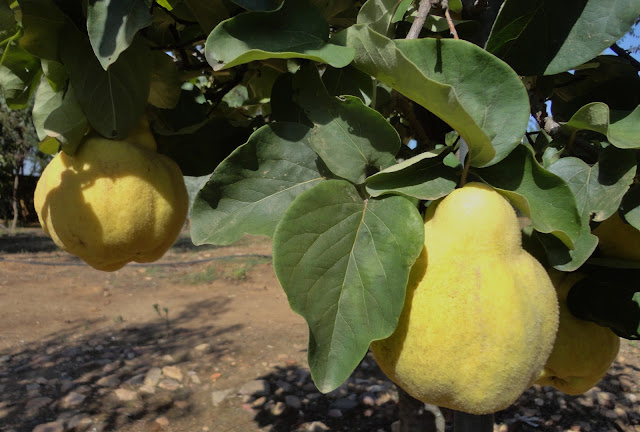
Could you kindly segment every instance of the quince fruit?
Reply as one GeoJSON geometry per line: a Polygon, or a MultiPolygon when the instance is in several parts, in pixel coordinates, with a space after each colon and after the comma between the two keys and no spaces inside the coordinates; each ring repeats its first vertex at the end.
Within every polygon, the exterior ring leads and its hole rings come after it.
{"type": "Polygon", "coordinates": [[[598,245],[604,256],[612,258],[617,258],[627,260],[640,261],[640,231],[624,221],[617,211],[614,214],[600,224],[593,232],[599,239],[598,245]]]}
{"type": "Polygon", "coordinates": [[[396,330],[389,338],[372,342],[371,348],[377,362],[387,376],[412,396],[426,403],[474,414],[486,414],[501,410],[512,404],[538,377],[552,348],[558,324],[558,305],[554,288],[547,273],[541,265],[521,247],[521,233],[517,217],[509,202],[493,189],[480,183],[470,183],[429,206],[425,216],[425,244],[421,255],[411,269],[405,303],[396,330]]]}
{"type": "Polygon", "coordinates": [[[182,174],[177,164],[167,157],[156,152],[156,143],[145,120],[124,140],[111,140],[98,136],[86,137],[72,157],[60,151],[45,168],[35,190],[34,203],[42,227],[59,247],[79,257],[96,269],[106,271],[115,271],[131,261],[142,262],[151,262],[160,258],[175,241],[185,221],[188,208],[188,197],[182,174]]]}
{"type": "Polygon", "coordinates": [[[550,385],[567,394],[574,395],[584,393],[597,384],[604,376],[616,357],[619,349],[620,338],[608,328],[591,322],[582,320],[571,314],[567,304],[567,297],[571,288],[586,276],[579,273],[565,273],[551,270],[550,274],[557,291],[560,307],[560,316],[559,327],[554,347],[547,361],[543,371],[536,383],[542,385],[550,385]]]}

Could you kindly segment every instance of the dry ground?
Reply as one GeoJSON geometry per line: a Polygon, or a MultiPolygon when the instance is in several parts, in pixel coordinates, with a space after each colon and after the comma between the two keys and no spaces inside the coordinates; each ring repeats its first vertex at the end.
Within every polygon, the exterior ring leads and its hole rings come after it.
{"type": "MultiPolygon", "coordinates": [[[[307,328],[302,318],[292,312],[271,268],[269,240],[250,237],[230,247],[194,247],[184,235],[163,259],[153,265],[130,265],[114,273],[98,272],[56,248],[39,230],[27,230],[14,237],[0,236],[0,431],[30,432],[39,425],[46,432],[66,430],[109,431],[281,431],[306,430],[391,431],[391,424],[397,420],[397,395],[369,357],[365,359],[348,384],[329,396],[319,394],[310,381],[306,361],[307,328]],[[161,370],[160,382],[144,384],[155,367],[161,370]]],[[[602,383],[588,394],[573,398],[547,388],[534,387],[525,393],[513,407],[496,415],[496,431],[640,431],[640,344],[626,341],[615,365],[602,383]]]]}

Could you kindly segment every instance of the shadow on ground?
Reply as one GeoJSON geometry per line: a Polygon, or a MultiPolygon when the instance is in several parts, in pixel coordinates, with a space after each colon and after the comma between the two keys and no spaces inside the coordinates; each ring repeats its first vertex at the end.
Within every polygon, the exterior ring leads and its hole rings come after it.
{"type": "MultiPolygon", "coordinates": [[[[398,419],[397,392],[394,386],[386,380],[369,355],[345,384],[333,392],[326,395],[319,394],[312,382],[307,369],[295,367],[280,368],[261,378],[269,384],[268,390],[255,392],[246,401],[245,408],[255,411],[254,421],[268,432],[350,431],[359,432],[392,431],[391,424],[398,419]]],[[[562,432],[566,431],[615,432],[640,431],[640,406],[638,399],[640,384],[634,381],[640,371],[633,365],[617,362],[598,386],[581,396],[569,396],[549,387],[534,386],[525,392],[513,406],[495,414],[496,430],[512,432],[562,432]]],[[[449,419],[444,430],[452,432],[451,412],[445,414],[449,419]]]]}
{"type": "Polygon", "coordinates": [[[217,327],[210,325],[201,325],[195,330],[184,325],[192,320],[226,311],[229,300],[224,297],[190,304],[182,314],[150,324],[123,327],[90,333],[83,331],[89,322],[56,334],[44,341],[9,352],[0,352],[0,431],[30,432],[38,425],[51,422],[57,423],[66,430],[116,431],[133,422],[150,422],[162,415],[172,419],[195,414],[191,398],[199,378],[193,370],[197,364],[212,364],[232,348],[233,332],[239,330],[241,326],[217,327]]]}

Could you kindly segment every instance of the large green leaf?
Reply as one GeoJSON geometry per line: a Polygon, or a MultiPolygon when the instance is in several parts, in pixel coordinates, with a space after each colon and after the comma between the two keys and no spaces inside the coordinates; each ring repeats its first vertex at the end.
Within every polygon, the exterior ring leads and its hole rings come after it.
{"type": "Polygon", "coordinates": [[[394,331],[402,308],[410,269],[422,249],[424,232],[422,218],[414,205],[405,197],[395,196],[378,199],[363,200],[353,185],[341,180],[327,180],[299,196],[290,206],[276,229],[273,248],[273,261],[276,274],[288,297],[291,308],[305,318],[309,327],[309,342],[308,361],[315,384],[323,392],[331,391],[344,382],[366,354],[371,341],[387,337],[394,331]]]}
{"type": "Polygon", "coordinates": [[[22,46],[34,55],[42,59],[59,61],[59,46],[62,31],[68,26],[73,25],[68,23],[64,15],[52,0],[19,0],[20,7],[22,12],[22,24],[25,32],[20,41],[22,46]]]}
{"type": "Polygon", "coordinates": [[[616,212],[636,173],[636,161],[634,153],[609,147],[601,154],[598,162],[591,167],[580,159],[575,157],[568,157],[562,158],[550,165],[549,171],[564,179],[575,195],[577,206],[583,220],[589,221],[593,215],[593,221],[603,221],[616,212]]]}
{"type": "Polygon", "coordinates": [[[178,103],[182,91],[181,87],[180,72],[175,62],[171,56],[161,51],[152,52],[153,65],[151,77],[149,99],[150,104],[160,108],[170,109],[175,107],[178,103]]]}
{"type": "Polygon", "coordinates": [[[591,130],[605,135],[610,143],[619,148],[640,148],[640,105],[633,111],[610,110],[606,104],[598,102],[594,102],[586,105],[579,109],[562,127],[570,132],[580,130],[591,130]]]}
{"type": "Polygon", "coordinates": [[[347,46],[355,47],[357,53],[354,65],[415,101],[447,122],[461,135],[469,147],[471,165],[480,167],[494,164],[502,159],[515,147],[526,130],[529,114],[529,103],[526,91],[519,77],[503,62],[474,45],[461,40],[437,40],[431,38],[407,41],[403,40],[393,41],[362,25],[355,25],[337,35],[334,39],[347,46]]]}
{"type": "Polygon", "coordinates": [[[567,71],[595,57],[615,42],[629,30],[640,14],[640,3],[636,0],[573,0],[569,1],[541,0],[534,1],[506,0],[503,5],[486,44],[486,49],[505,60],[521,75],[549,75],[567,71]]]}
{"type": "MultiPolygon", "coordinates": [[[[13,10],[11,8],[8,4],[3,1],[0,1],[0,41],[3,41],[8,38],[15,34],[16,30],[16,22],[13,10]]],[[[0,48],[2,48],[1,44],[0,48]]]]}
{"type": "Polygon", "coordinates": [[[366,24],[373,30],[384,35],[390,36],[394,15],[399,3],[397,0],[367,0],[360,10],[357,17],[357,24],[366,24]]]}
{"type": "Polygon", "coordinates": [[[363,183],[371,167],[383,169],[396,163],[395,156],[401,144],[397,131],[376,111],[364,105],[360,99],[352,96],[344,96],[340,98],[329,96],[315,66],[311,64],[294,74],[293,87],[297,94],[296,100],[315,126],[310,133],[309,140],[311,146],[319,155],[333,173],[356,184],[363,183]]]}
{"type": "Polygon", "coordinates": [[[374,90],[374,84],[371,76],[351,66],[347,66],[342,68],[327,67],[322,76],[322,80],[329,94],[335,96],[350,95],[359,97],[365,105],[369,105],[372,99],[374,90]]]}
{"type": "Polygon", "coordinates": [[[42,141],[49,137],[55,138],[61,144],[64,151],[69,154],[74,153],[88,129],[88,123],[77,101],[73,88],[70,85],[66,92],[54,92],[47,79],[43,76],[36,92],[33,110],[33,119],[38,138],[42,141]]]}
{"type": "Polygon", "coordinates": [[[229,18],[229,12],[223,1],[224,0],[184,0],[205,33],[208,34],[222,21],[229,18]]]}
{"type": "Polygon", "coordinates": [[[152,62],[149,48],[139,39],[135,39],[131,46],[119,56],[118,60],[105,71],[93,53],[87,37],[77,30],[69,28],[63,34],[63,42],[61,50],[61,58],[69,74],[70,83],[75,90],[78,101],[90,124],[102,135],[108,138],[122,138],[136,125],[146,106],[149,94],[152,62]]]}
{"type": "Polygon", "coordinates": [[[366,188],[368,193],[375,197],[386,194],[398,194],[422,200],[434,200],[447,195],[454,190],[458,181],[458,177],[455,170],[443,164],[443,152],[425,152],[390,167],[368,178],[366,182],[366,188]]]}
{"type": "Polygon", "coordinates": [[[211,174],[217,166],[239,146],[245,143],[250,133],[250,129],[232,126],[225,118],[217,118],[200,125],[188,127],[174,133],[160,132],[155,135],[159,152],[168,156],[178,164],[183,174],[190,176],[202,176],[211,174]]]}
{"type": "Polygon", "coordinates": [[[216,70],[254,61],[272,58],[302,58],[327,63],[335,67],[343,67],[350,63],[354,56],[354,50],[329,43],[329,25],[313,6],[303,0],[288,0],[280,10],[269,12],[248,12],[240,14],[219,24],[209,35],[205,44],[205,54],[210,65],[216,70]]]}
{"type": "Polygon", "coordinates": [[[573,247],[580,235],[581,227],[581,219],[573,192],[562,178],[548,171],[538,164],[529,148],[521,144],[506,158],[500,163],[490,167],[473,171],[507,198],[526,215],[530,218],[536,230],[543,233],[551,233],[569,247],[573,247]]]}
{"type": "Polygon", "coordinates": [[[65,88],[68,78],[68,74],[66,70],[62,64],[56,61],[52,60],[48,60],[42,59],[41,64],[43,72],[52,88],[56,92],[60,91],[65,88]]]}
{"type": "Polygon", "coordinates": [[[272,236],[274,231],[284,212],[297,195],[309,189],[324,179],[319,158],[308,145],[309,128],[295,123],[274,123],[262,127],[252,134],[247,143],[241,146],[216,168],[206,185],[199,193],[192,208],[191,235],[194,243],[228,244],[238,240],[245,234],[272,236]]]}
{"type": "Polygon", "coordinates": [[[22,109],[27,107],[31,96],[37,87],[42,71],[39,60],[15,42],[11,42],[5,46],[1,56],[2,60],[0,67],[0,89],[2,89],[7,106],[12,109],[22,109]]]}
{"type": "Polygon", "coordinates": [[[129,47],[134,37],[139,30],[148,26],[152,23],[152,16],[145,0],[97,0],[88,2],[87,9],[87,26],[90,43],[96,56],[105,70],[118,59],[121,53],[129,47]]]}

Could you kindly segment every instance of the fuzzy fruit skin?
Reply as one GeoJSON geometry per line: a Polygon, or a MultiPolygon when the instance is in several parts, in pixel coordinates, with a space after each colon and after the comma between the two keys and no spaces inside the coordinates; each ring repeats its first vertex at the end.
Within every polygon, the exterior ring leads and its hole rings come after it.
{"type": "Polygon", "coordinates": [[[538,377],[552,348],[558,324],[558,305],[554,289],[547,273],[540,264],[521,247],[521,235],[516,214],[508,202],[492,188],[478,183],[470,183],[429,207],[425,217],[425,247],[411,271],[405,303],[397,329],[389,338],[371,343],[371,348],[377,363],[389,378],[414,397],[424,402],[473,414],[489,414],[505,408],[512,404],[538,377]]]}
{"type": "Polygon", "coordinates": [[[550,274],[553,282],[556,287],[560,308],[560,319],[558,333],[554,347],[547,361],[544,369],[536,384],[553,386],[564,393],[571,395],[577,395],[586,392],[598,383],[604,376],[617,355],[620,343],[620,338],[608,328],[591,322],[579,319],[572,315],[567,305],[567,296],[572,286],[586,276],[579,273],[564,273],[552,270],[550,274]]]}
{"type": "Polygon", "coordinates": [[[42,227],[59,247],[79,257],[96,269],[106,271],[115,271],[131,261],[142,262],[151,262],[160,258],[175,241],[185,221],[188,208],[188,197],[182,174],[178,166],[169,158],[156,152],[153,137],[136,129],[131,136],[122,141],[110,140],[100,137],[89,137],[81,144],[73,157],[60,151],[44,170],[35,190],[34,203],[42,227]]]}
{"type": "Polygon", "coordinates": [[[631,225],[626,223],[616,211],[614,214],[600,224],[593,232],[599,239],[598,245],[604,256],[612,258],[616,258],[635,261],[640,261],[640,232],[631,225]]]}

